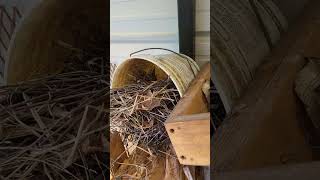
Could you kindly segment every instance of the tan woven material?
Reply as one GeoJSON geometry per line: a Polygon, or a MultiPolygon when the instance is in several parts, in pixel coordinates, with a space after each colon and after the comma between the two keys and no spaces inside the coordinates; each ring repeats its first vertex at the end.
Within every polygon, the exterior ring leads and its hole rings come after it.
{"type": "Polygon", "coordinates": [[[313,123],[314,126],[319,130],[320,130],[320,62],[310,61],[307,65],[299,74],[296,80],[296,85],[295,89],[297,94],[304,104],[306,108],[308,114],[313,123]]]}
{"type": "MultiPolygon", "coordinates": [[[[92,29],[96,26],[100,28],[102,32],[107,32],[108,26],[105,22],[107,15],[105,8],[108,2],[101,0],[94,0],[90,1],[84,0],[72,0],[68,1],[62,0],[43,0],[36,4],[35,7],[26,13],[17,27],[11,39],[5,64],[4,77],[4,84],[11,84],[40,77],[49,74],[53,74],[61,71],[64,66],[64,60],[68,57],[70,52],[65,48],[58,45],[58,41],[64,42],[77,47],[87,46],[90,42],[93,33],[92,29]]],[[[105,36],[101,32],[101,37],[105,36]]]]}
{"type": "MultiPolygon", "coordinates": [[[[237,98],[239,98],[248,84],[253,78],[256,69],[260,64],[262,60],[270,50],[267,41],[257,17],[252,8],[248,0],[243,1],[235,0],[216,0],[211,2],[211,41],[212,67],[212,78],[217,87],[227,111],[229,112],[237,98]]],[[[280,37],[280,31],[287,29],[287,23],[285,18],[275,4],[271,0],[267,0],[262,3],[255,1],[256,6],[268,33],[273,44],[277,42],[280,37]]]]}
{"type": "Polygon", "coordinates": [[[153,71],[154,71],[158,79],[163,79],[169,76],[177,88],[179,92],[180,96],[182,96],[186,90],[190,83],[198,72],[199,68],[197,64],[190,58],[184,55],[180,56],[172,53],[173,54],[155,55],[139,55],[130,57],[117,66],[113,76],[111,88],[119,88],[134,82],[136,80],[135,76],[139,71],[147,73],[153,71]]]}
{"type": "Polygon", "coordinates": [[[110,63],[110,84],[112,81],[114,72],[117,66],[116,64],[110,63]]]}

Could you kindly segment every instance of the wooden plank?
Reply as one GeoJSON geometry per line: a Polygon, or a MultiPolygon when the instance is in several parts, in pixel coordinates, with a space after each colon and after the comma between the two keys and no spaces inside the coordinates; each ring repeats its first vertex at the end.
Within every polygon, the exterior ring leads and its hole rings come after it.
{"type": "MultiPolygon", "coordinates": [[[[210,30],[210,5],[206,8],[208,9],[202,10],[196,10],[195,23],[195,30],[199,32],[199,31],[201,32],[205,32],[205,31],[209,32],[210,30]]],[[[204,1],[199,1],[202,2],[206,2],[204,1]]],[[[207,1],[209,0],[205,0],[207,1]]]]}
{"type": "Polygon", "coordinates": [[[203,85],[210,79],[210,65],[211,64],[207,63],[198,74],[196,78],[192,82],[190,86],[173,111],[168,119],[165,123],[165,126],[176,153],[181,164],[187,165],[206,166],[210,164],[210,114],[208,111],[207,101],[204,94],[202,90],[203,85]]]}
{"type": "Polygon", "coordinates": [[[264,63],[258,68],[253,81],[248,87],[247,91],[234,107],[231,114],[226,120],[212,141],[213,157],[213,165],[211,167],[213,171],[225,171],[250,168],[263,167],[272,165],[285,163],[283,159],[290,159],[298,162],[311,160],[311,150],[305,138],[301,123],[308,121],[302,105],[293,92],[293,82],[296,74],[304,64],[303,57],[308,56],[319,56],[319,45],[314,43],[320,41],[319,29],[320,11],[320,1],[313,0],[307,6],[302,16],[298,18],[296,22],[284,36],[268,57],[266,57],[264,63]],[[302,55],[299,60],[289,60],[288,57],[292,57],[297,53],[302,55]]]}
{"type": "Polygon", "coordinates": [[[109,167],[111,167],[110,171],[116,172],[115,171],[119,168],[120,164],[118,163],[122,163],[127,157],[126,152],[125,154],[125,149],[121,139],[118,133],[110,133],[110,165],[114,165],[109,167]]]}
{"type": "Polygon", "coordinates": [[[205,166],[210,164],[210,113],[204,113],[202,114],[190,115],[182,116],[178,116],[173,120],[169,123],[166,124],[166,128],[177,155],[180,163],[186,165],[190,165],[205,166]]]}
{"type": "MultiPolygon", "coordinates": [[[[315,52],[318,45],[313,47],[315,50],[312,50],[307,47],[307,43],[312,43],[309,45],[313,46],[313,42],[317,42],[320,41],[320,37],[313,36],[313,40],[312,42],[312,38],[309,38],[310,34],[310,30],[318,26],[316,22],[320,22],[320,14],[318,10],[320,7],[320,1],[314,0],[308,4],[301,16],[294,21],[289,28],[289,31],[284,34],[279,42],[268,56],[266,56],[264,60],[260,66],[256,70],[253,81],[249,84],[245,94],[237,100],[237,102],[232,108],[233,113],[243,106],[243,104],[248,104],[253,102],[257,100],[261,95],[270,80],[275,73],[278,69],[280,65],[288,54],[295,54],[299,53],[305,56],[316,56],[315,52]]],[[[212,62],[212,66],[214,69],[215,64],[212,62]]]]}
{"type": "Polygon", "coordinates": [[[188,89],[174,109],[166,122],[170,122],[174,117],[182,115],[186,115],[200,113],[208,112],[208,109],[206,100],[202,92],[202,87],[205,82],[210,79],[210,64],[206,63],[196,77],[191,83],[188,89]]]}
{"type": "Polygon", "coordinates": [[[320,162],[311,162],[309,163],[299,164],[287,165],[276,167],[266,168],[247,171],[234,172],[218,174],[212,174],[215,180],[272,180],[300,180],[304,179],[311,180],[318,180],[320,176],[320,162]]]}
{"type": "Polygon", "coordinates": [[[306,57],[320,57],[320,45],[317,45],[313,42],[316,42],[320,40],[320,21],[318,20],[319,21],[314,21],[306,26],[305,27],[308,31],[304,37],[301,41],[304,46],[304,47],[302,50],[303,55],[306,57]]]}
{"type": "Polygon", "coordinates": [[[303,130],[300,123],[304,121],[306,117],[303,107],[299,102],[294,92],[294,82],[296,75],[302,68],[305,63],[303,57],[297,55],[287,57],[271,79],[266,86],[258,99],[248,104],[243,104],[229,117],[225,120],[214,136],[213,143],[213,162],[212,171],[219,172],[256,168],[294,162],[304,162],[312,159],[311,148],[306,141],[303,130]]]}
{"type": "Polygon", "coordinates": [[[279,8],[284,15],[285,15],[289,22],[291,22],[295,20],[297,16],[299,16],[303,10],[303,9],[309,0],[273,0],[273,1],[279,8]]]}

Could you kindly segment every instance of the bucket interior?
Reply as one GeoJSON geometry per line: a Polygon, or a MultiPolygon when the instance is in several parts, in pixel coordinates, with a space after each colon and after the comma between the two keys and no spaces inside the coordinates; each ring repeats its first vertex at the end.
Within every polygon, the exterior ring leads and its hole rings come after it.
{"type": "Polygon", "coordinates": [[[120,88],[130,84],[134,83],[138,80],[140,80],[136,78],[142,75],[154,74],[155,76],[155,80],[164,80],[168,78],[168,75],[160,68],[156,65],[149,61],[137,58],[138,59],[131,59],[124,62],[120,65],[117,68],[114,75],[113,76],[112,84],[112,88],[120,88]]]}
{"type": "Polygon", "coordinates": [[[43,0],[24,17],[21,24],[18,26],[10,43],[8,56],[6,64],[4,79],[6,84],[13,84],[22,81],[43,76],[49,74],[56,73],[62,70],[64,66],[64,62],[70,54],[70,49],[60,46],[59,42],[67,43],[73,47],[82,49],[92,42],[93,35],[98,35],[100,38],[107,39],[108,35],[108,15],[106,10],[108,1],[102,0],[53,0],[43,0]]]}

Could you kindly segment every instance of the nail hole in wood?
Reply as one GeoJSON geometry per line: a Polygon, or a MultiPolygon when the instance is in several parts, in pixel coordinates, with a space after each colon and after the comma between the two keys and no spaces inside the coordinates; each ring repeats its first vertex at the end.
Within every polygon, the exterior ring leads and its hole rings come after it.
{"type": "Polygon", "coordinates": [[[186,157],[182,155],[180,158],[183,160],[187,159],[186,158],[186,157]]]}
{"type": "Polygon", "coordinates": [[[176,131],[174,129],[170,129],[170,132],[173,133],[176,131]]]}

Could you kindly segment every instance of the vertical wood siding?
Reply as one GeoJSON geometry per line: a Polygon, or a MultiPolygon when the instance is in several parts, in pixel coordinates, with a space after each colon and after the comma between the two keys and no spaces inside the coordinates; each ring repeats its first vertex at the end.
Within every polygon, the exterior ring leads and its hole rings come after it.
{"type": "MultiPolygon", "coordinates": [[[[110,24],[111,29],[110,36],[110,50],[111,62],[118,64],[126,58],[132,52],[146,48],[152,48],[157,47],[170,49],[175,51],[179,51],[179,43],[177,1],[175,0],[111,0],[110,5],[111,9],[110,24]]],[[[157,54],[160,51],[156,50],[157,54]]]]}
{"type": "Polygon", "coordinates": [[[210,0],[202,0],[198,1],[198,0],[196,2],[196,15],[195,22],[196,26],[195,47],[195,59],[197,63],[201,66],[205,63],[209,61],[210,61],[210,0]]]}

